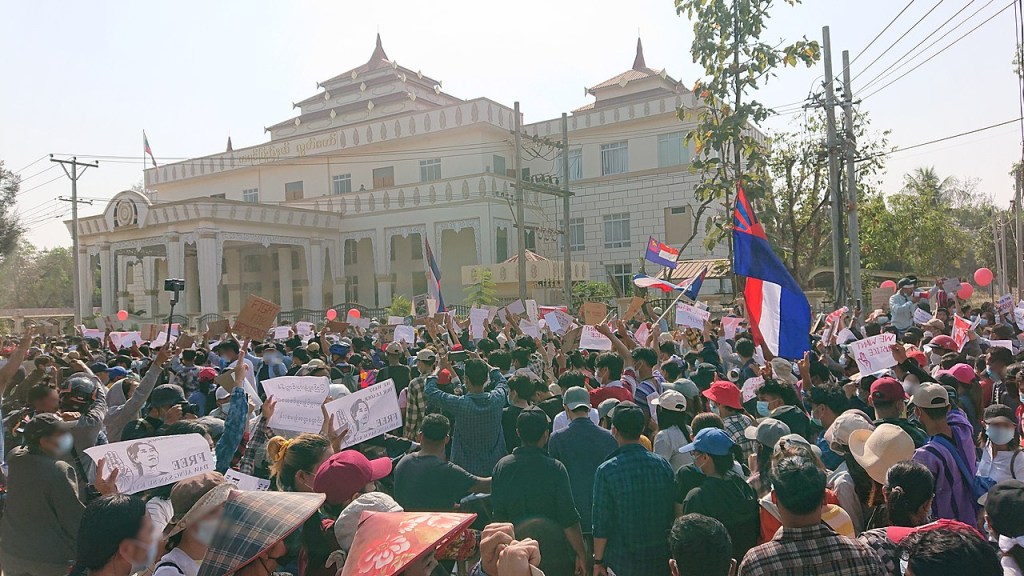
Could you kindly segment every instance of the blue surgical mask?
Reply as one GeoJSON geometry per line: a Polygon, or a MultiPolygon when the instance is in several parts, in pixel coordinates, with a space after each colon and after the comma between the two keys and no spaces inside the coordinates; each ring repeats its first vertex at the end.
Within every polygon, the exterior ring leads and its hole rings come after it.
{"type": "Polygon", "coordinates": [[[215,518],[203,520],[197,523],[195,532],[194,533],[195,539],[200,543],[206,546],[209,546],[215,536],[219,523],[220,519],[215,518]]]}
{"type": "MultiPolygon", "coordinates": [[[[132,561],[131,573],[134,574],[143,571],[152,566],[156,558],[158,541],[154,539],[146,547],[146,559],[142,562],[132,561]]],[[[142,543],[139,543],[140,547],[143,546],[142,543]]]]}
{"type": "Polygon", "coordinates": [[[72,435],[70,433],[66,433],[58,438],[57,444],[57,448],[58,454],[62,456],[70,453],[74,443],[72,435]]]}
{"type": "Polygon", "coordinates": [[[717,405],[713,402],[709,402],[709,409],[713,414],[720,415],[719,409],[717,405]]]}
{"type": "Polygon", "coordinates": [[[990,426],[986,426],[986,434],[991,442],[996,445],[1004,445],[1008,444],[1013,440],[1014,434],[1014,428],[1002,426],[990,426]]]}
{"type": "Polygon", "coordinates": [[[770,416],[769,402],[765,401],[757,401],[756,406],[757,411],[760,416],[765,417],[770,416]]]}

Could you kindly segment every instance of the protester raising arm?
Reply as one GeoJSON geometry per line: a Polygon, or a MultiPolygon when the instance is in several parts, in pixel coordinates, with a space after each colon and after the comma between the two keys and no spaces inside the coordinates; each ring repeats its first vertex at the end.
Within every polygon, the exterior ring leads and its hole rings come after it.
{"type": "Polygon", "coordinates": [[[271,395],[264,403],[261,409],[261,418],[247,444],[242,458],[239,464],[239,471],[245,474],[254,475],[256,470],[256,459],[266,454],[266,447],[273,433],[267,424],[273,415],[277,400],[271,395]]]}
{"type": "Polygon", "coordinates": [[[109,442],[120,442],[122,432],[127,424],[137,419],[140,411],[147,401],[153,390],[159,381],[165,365],[173,352],[170,346],[164,346],[159,351],[156,358],[132,396],[122,405],[110,408],[104,419],[104,425],[107,431],[109,442]]]}
{"type": "Polygon", "coordinates": [[[27,352],[31,344],[33,336],[33,330],[30,328],[25,331],[18,345],[11,354],[7,363],[0,370],[0,394],[2,394],[13,380],[14,376],[23,362],[27,352]]]}
{"type": "MultiPolygon", "coordinates": [[[[215,453],[217,457],[217,466],[216,471],[223,473],[230,467],[233,456],[244,436],[246,428],[248,413],[248,403],[244,387],[244,382],[248,369],[248,364],[239,360],[234,368],[232,381],[233,389],[229,390],[231,395],[229,412],[225,421],[224,431],[219,439],[215,448],[215,453]]],[[[249,348],[249,340],[245,340],[245,349],[249,348]]]]}

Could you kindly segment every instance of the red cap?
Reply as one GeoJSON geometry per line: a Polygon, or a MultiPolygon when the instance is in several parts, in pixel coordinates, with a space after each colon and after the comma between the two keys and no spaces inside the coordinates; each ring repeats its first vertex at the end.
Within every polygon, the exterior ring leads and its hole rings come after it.
{"type": "Polygon", "coordinates": [[[210,367],[204,367],[199,370],[198,375],[198,382],[211,382],[215,380],[217,376],[216,370],[210,367]]]}
{"type": "Polygon", "coordinates": [[[907,357],[913,359],[918,363],[921,368],[925,368],[927,364],[927,357],[921,350],[915,350],[907,353],[907,357]]]}
{"type": "Polygon", "coordinates": [[[386,477],[392,471],[392,461],[387,456],[370,461],[361,453],[355,450],[346,450],[334,454],[323,463],[318,469],[313,482],[313,488],[315,492],[325,494],[327,503],[337,505],[348,501],[368,484],[386,477]]]}
{"type": "Polygon", "coordinates": [[[906,399],[906,394],[904,389],[900,383],[894,378],[890,377],[884,377],[875,380],[870,387],[870,401],[872,406],[877,402],[893,402],[906,399]]]}
{"type": "Polygon", "coordinates": [[[938,335],[931,339],[928,345],[932,347],[954,352],[958,351],[958,347],[955,342],[950,336],[942,335],[938,335]]]}
{"type": "Polygon", "coordinates": [[[893,543],[898,544],[904,539],[914,533],[935,530],[967,531],[972,532],[978,536],[982,537],[981,533],[974,527],[958,521],[947,519],[941,519],[934,522],[920,526],[914,527],[907,527],[891,526],[886,529],[886,535],[893,543]]]}
{"type": "Polygon", "coordinates": [[[447,369],[443,369],[438,372],[437,383],[440,385],[447,385],[451,383],[452,379],[451,372],[447,369]]]}
{"type": "Polygon", "coordinates": [[[702,392],[702,395],[720,405],[726,406],[736,410],[742,410],[741,391],[736,385],[731,382],[718,380],[712,383],[710,388],[702,392]]]}

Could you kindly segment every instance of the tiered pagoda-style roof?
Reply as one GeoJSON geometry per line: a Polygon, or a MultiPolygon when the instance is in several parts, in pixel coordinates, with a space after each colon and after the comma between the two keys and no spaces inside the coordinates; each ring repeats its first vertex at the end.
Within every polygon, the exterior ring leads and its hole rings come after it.
{"type": "Polygon", "coordinates": [[[594,86],[586,89],[586,93],[595,97],[595,102],[582,106],[572,112],[581,112],[606,107],[617,106],[629,101],[635,101],[661,97],[668,94],[684,94],[689,91],[679,82],[668,76],[664,69],[657,71],[646,66],[642,43],[638,37],[635,58],[631,68],[594,86]]]}

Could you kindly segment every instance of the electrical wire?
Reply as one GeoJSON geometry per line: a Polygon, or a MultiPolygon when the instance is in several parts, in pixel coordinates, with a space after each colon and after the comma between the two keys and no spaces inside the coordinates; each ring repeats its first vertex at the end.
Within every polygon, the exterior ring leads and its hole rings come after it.
{"type": "Polygon", "coordinates": [[[895,41],[880,54],[870,63],[866,66],[851,79],[851,82],[859,77],[881,59],[886,54],[908,35],[912,31],[925,19],[944,2],[944,0],[940,0],[895,41]]]}
{"type": "MultiPolygon", "coordinates": [[[[23,178],[19,180],[19,185],[23,184],[28,181],[42,174],[44,174],[54,169],[58,168],[58,164],[53,164],[48,168],[27,177],[23,178]]],[[[20,189],[17,195],[19,195],[23,192],[20,189]]]]}
{"type": "Polygon", "coordinates": [[[64,177],[64,175],[59,175],[52,179],[37,185],[24,190],[19,191],[18,195],[24,194],[31,191],[56,181],[64,177]]]}
{"type": "Polygon", "coordinates": [[[18,170],[13,171],[14,174],[18,174],[36,164],[49,156],[48,154],[44,154],[34,161],[18,170]]]}
{"type": "Polygon", "coordinates": [[[1015,123],[1024,120],[1024,116],[1018,118],[972,130],[959,133],[928,141],[908,146],[893,149],[889,151],[885,151],[857,158],[858,161],[868,160],[877,157],[885,156],[934,144],[978,133],[1015,123]]]}

